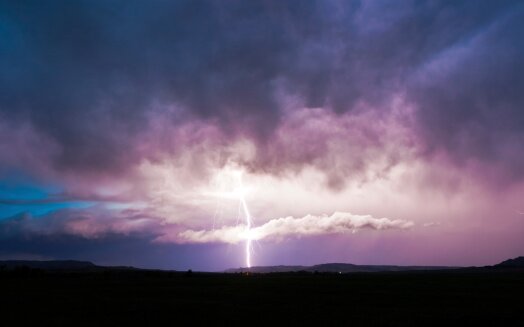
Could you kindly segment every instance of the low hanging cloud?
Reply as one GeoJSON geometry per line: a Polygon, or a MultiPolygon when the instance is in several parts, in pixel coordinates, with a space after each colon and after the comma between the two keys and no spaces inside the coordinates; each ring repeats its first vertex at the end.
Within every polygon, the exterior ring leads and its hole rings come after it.
{"type": "Polygon", "coordinates": [[[99,208],[89,211],[78,209],[64,209],[41,216],[34,216],[27,212],[22,213],[7,218],[0,221],[0,240],[4,239],[33,238],[44,237],[53,238],[67,236],[78,237],[84,239],[97,239],[117,235],[129,236],[133,234],[140,235],[147,235],[154,232],[158,227],[158,221],[149,217],[140,211],[128,209],[120,212],[111,214],[107,211],[102,210],[99,208]]]}
{"type": "Polygon", "coordinates": [[[296,218],[291,216],[271,220],[260,226],[247,230],[245,226],[225,226],[219,229],[211,230],[188,230],[172,235],[164,235],[157,238],[156,242],[193,243],[238,243],[250,238],[254,240],[270,239],[279,240],[289,237],[312,236],[328,234],[341,234],[355,231],[362,229],[384,230],[389,229],[407,229],[413,227],[414,223],[410,221],[398,219],[380,218],[375,218],[370,215],[356,215],[346,212],[336,212],[329,216],[325,215],[320,216],[308,215],[300,218],[296,218]]]}

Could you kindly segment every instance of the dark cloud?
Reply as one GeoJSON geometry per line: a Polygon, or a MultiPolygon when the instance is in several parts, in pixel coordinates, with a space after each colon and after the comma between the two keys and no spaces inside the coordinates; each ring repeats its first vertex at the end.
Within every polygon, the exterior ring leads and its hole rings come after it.
{"type": "MultiPolygon", "coordinates": [[[[245,121],[253,129],[265,130],[264,126],[278,120],[272,82],[285,67],[285,63],[293,56],[289,51],[296,51],[298,36],[307,25],[316,21],[312,8],[274,4],[235,2],[229,3],[181,1],[177,2],[156,1],[146,4],[140,1],[84,2],[22,2],[3,5],[3,31],[9,38],[2,57],[4,75],[0,81],[0,106],[8,119],[30,120],[36,129],[52,137],[60,146],[60,152],[55,159],[59,168],[76,168],[103,169],[120,168],[134,159],[133,145],[147,127],[147,118],[155,113],[155,106],[180,106],[191,116],[218,120],[223,123],[245,121]],[[287,23],[298,26],[286,27],[287,23]]],[[[181,114],[164,109],[160,114],[176,123],[181,114]]]]}
{"type": "MultiPolygon", "coordinates": [[[[184,270],[191,269],[209,271],[228,268],[239,265],[235,260],[235,256],[225,255],[227,246],[189,245],[179,245],[151,243],[151,237],[146,234],[137,234],[125,235],[117,233],[110,233],[98,238],[86,238],[78,235],[61,233],[45,234],[20,230],[20,221],[32,219],[26,215],[20,215],[0,222],[0,259],[16,259],[39,260],[65,259],[88,260],[100,265],[121,265],[161,269],[177,269],[184,270]]],[[[44,216],[39,219],[46,219],[44,216]]]]}
{"type": "MultiPolygon", "coordinates": [[[[145,219],[142,215],[127,211],[124,218],[116,213],[109,214],[101,210],[89,210],[63,209],[40,216],[33,216],[28,213],[23,213],[4,219],[0,221],[0,243],[1,247],[0,256],[9,256],[21,253],[48,258],[80,258],[97,262],[105,262],[135,264],[141,265],[151,263],[146,257],[154,251],[154,247],[149,244],[156,235],[143,224],[141,229],[134,228],[128,229],[129,225],[145,219]],[[135,254],[135,258],[131,255],[127,255],[128,250],[135,254]]],[[[153,266],[160,264],[154,261],[153,266]]]]}
{"type": "MultiPolygon", "coordinates": [[[[518,1],[423,1],[417,2],[303,1],[20,1],[0,3],[0,118],[12,126],[27,123],[54,147],[49,156],[54,168],[60,171],[87,171],[119,173],[156,151],[167,151],[141,144],[153,127],[150,123],[152,117],[159,117],[173,126],[195,119],[218,125],[229,137],[242,133],[262,144],[269,139],[283,117],[282,96],[296,97],[307,107],[321,107],[340,113],[350,113],[361,102],[387,115],[393,96],[405,93],[416,109],[417,130],[427,149],[438,148],[447,151],[454,157],[475,158],[486,162],[511,161],[523,145],[522,86],[522,7],[518,1]],[[425,69],[440,58],[449,60],[458,64],[424,73],[425,69]]],[[[517,163],[509,168],[520,171],[522,156],[517,156],[517,163]]]]}
{"type": "Polygon", "coordinates": [[[520,5],[505,12],[481,30],[459,43],[436,55],[413,80],[408,91],[411,98],[417,107],[417,117],[419,124],[419,132],[425,141],[429,153],[444,151],[457,163],[464,165],[473,160],[498,166],[508,178],[521,178],[524,174],[524,95],[522,91],[524,87],[524,42],[522,36],[524,29],[524,6],[520,5]]]}

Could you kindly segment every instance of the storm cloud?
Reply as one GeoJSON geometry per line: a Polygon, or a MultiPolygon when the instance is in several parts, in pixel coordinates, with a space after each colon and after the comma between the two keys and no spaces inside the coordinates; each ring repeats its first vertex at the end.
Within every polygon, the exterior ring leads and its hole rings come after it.
{"type": "MultiPolygon", "coordinates": [[[[139,238],[142,245],[166,234],[166,238],[203,231],[203,238],[223,240],[216,232],[239,234],[241,226],[233,227],[237,207],[226,209],[205,195],[218,191],[210,187],[223,172],[244,173],[246,184],[258,189],[250,200],[260,228],[275,221],[274,217],[317,217],[298,222],[313,225],[325,221],[324,212],[354,212],[367,217],[391,217],[390,222],[420,223],[435,222],[436,229],[448,226],[442,222],[456,214],[475,225],[476,202],[484,202],[483,211],[495,215],[519,212],[524,180],[524,37],[524,5],[519,1],[316,1],[110,0],[44,1],[0,1],[0,210],[4,210],[0,236],[13,244],[28,238],[72,237],[83,241],[117,237],[139,238]],[[2,184],[8,179],[13,184],[30,184],[38,193],[2,184]]],[[[505,220],[492,226],[505,226],[505,220]]]]}
{"type": "MultiPolygon", "coordinates": [[[[364,110],[376,111],[379,118],[391,115],[393,99],[401,97],[415,112],[410,127],[426,153],[439,148],[458,160],[471,158],[490,164],[514,162],[509,169],[520,177],[522,157],[514,153],[522,151],[522,75],[509,72],[522,71],[521,56],[524,47],[518,33],[522,28],[523,5],[514,1],[481,2],[469,1],[456,2],[438,1],[424,2],[260,1],[153,1],[147,4],[141,1],[18,1],[1,4],[0,87],[0,119],[4,125],[29,128],[47,144],[33,145],[55,170],[107,173],[122,172],[145,159],[156,159],[162,152],[175,153],[180,145],[172,139],[169,130],[194,120],[218,126],[226,143],[241,136],[252,140],[259,149],[251,165],[264,169],[266,163],[275,161],[264,155],[271,147],[272,132],[285,121],[285,113],[298,108],[318,108],[341,115],[364,110]],[[158,119],[164,123],[163,132],[156,132],[158,119]]],[[[312,155],[305,150],[300,164],[309,164],[312,155]]],[[[3,159],[16,149],[4,144],[3,159]]],[[[285,159],[276,166],[286,167],[285,159]]],[[[381,138],[381,132],[368,137],[381,138]]]]}

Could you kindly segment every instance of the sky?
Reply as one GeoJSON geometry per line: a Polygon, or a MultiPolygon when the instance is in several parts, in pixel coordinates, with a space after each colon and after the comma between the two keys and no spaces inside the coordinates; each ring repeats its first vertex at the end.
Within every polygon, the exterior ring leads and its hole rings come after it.
{"type": "Polygon", "coordinates": [[[331,262],[408,265],[487,265],[524,254],[524,21],[523,1],[314,1],[258,1],[21,0],[0,2],[0,260],[15,259],[41,260],[64,259],[89,260],[102,265],[129,265],[148,268],[215,271],[246,266],[248,251],[251,265],[307,265],[331,262]]]}

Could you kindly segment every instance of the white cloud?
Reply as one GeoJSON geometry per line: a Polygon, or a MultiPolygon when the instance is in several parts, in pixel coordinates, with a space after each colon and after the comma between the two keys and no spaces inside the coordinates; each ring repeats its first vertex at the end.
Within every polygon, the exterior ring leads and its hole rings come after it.
{"type": "Polygon", "coordinates": [[[439,222],[426,222],[428,223],[424,223],[423,226],[424,227],[436,227],[441,225],[441,223],[439,222]]]}
{"type": "Polygon", "coordinates": [[[249,237],[253,240],[272,239],[283,239],[289,237],[311,236],[315,235],[348,233],[363,229],[385,230],[386,229],[406,229],[414,226],[414,222],[397,219],[393,220],[388,218],[375,218],[369,215],[356,215],[346,212],[336,212],[330,216],[326,215],[319,216],[311,215],[307,215],[301,218],[297,218],[290,216],[271,220],[260,226],[253,228],[248,231],[245,226],[241,225],[235,226],[226,226],[219,229],[209,230],[188,230],[174,234],[166,234],[159,237],[155,240],[159,242],[192,243],[236,243],[244,241],[249,237]]]}

